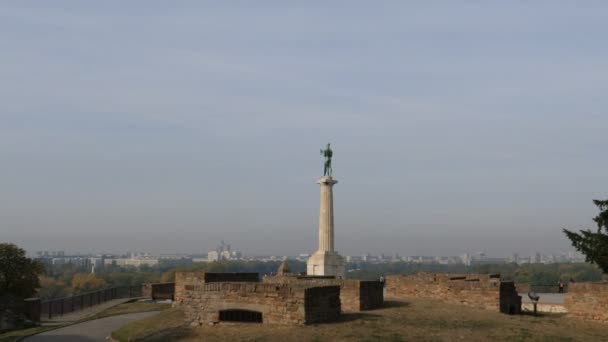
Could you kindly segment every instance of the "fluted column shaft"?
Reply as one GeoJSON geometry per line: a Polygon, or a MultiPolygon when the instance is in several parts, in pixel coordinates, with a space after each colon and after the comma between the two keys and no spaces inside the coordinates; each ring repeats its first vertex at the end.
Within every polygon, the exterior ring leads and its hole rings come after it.
{"type": "Polygon", "coordinates": [[[333,199],[333,185],[338,182],[330,177],[324,176],[316,182],[320,185],[320,203],[319,226],[319,251],[325,251],[334,252],[334,222],[333,199]]]}

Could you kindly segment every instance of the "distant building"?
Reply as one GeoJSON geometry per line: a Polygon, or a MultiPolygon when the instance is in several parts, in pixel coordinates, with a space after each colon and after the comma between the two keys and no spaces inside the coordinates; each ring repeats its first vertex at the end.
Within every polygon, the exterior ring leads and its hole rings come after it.
{"type": "Polygon", "coordinates": [[[212,250],[208,252],[208,255],[207,260],[210,262],[215,261],[219,261],[220,255],[216,250],[212,250]]]}
{"type": "Polygon", "coordinates": [[[218,244],[215,250],[210,250],[207,255],[208,257],[207,259],[209,262],[213,261],[228,260],[238,260],[242,258],[241,252],[237,251],[232,251],[230,244],[225,244],[223,240],[218,244]]]}
{"type": "Polygon", "coordinates": [[[471,255],[467,253],[460,255],[461,262],[466,266],[471,266],[472,260],[471,255]]]}

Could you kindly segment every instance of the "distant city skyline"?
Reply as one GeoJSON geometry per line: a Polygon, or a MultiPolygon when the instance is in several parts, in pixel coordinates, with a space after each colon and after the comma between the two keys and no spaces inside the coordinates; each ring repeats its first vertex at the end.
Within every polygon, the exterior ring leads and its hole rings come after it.
{"type": "Polygon", "coordinates": [[[591,199],[607,199],[605,155],[608,99],[608,46],[602,43],[608,33],[608,3],[502,2],[408,2],[288,3],[276,1],[249,3],[76,2],[56,1],[45,3],[7,2],[0,4],[0,166],[0,239],[33,251],[49,248],[83,252],[145,250],[155,253],[206,252],[223,238],[247,254],[294,255],[316,251],[319,196],[315,181],[324,171],[319,149],[331,142],[333,175],[339,181],[334,190],[336,249],[343,255],[398,253],[404,255],[458,255],[482,250],[491,255],[554,253],[573,249],[561,229],[591,229],[597,210],[591,199]]]}
{"type": "MultiPolygon", "coordinates": [[[[214,248],[212,248],[205,252],[199,251],[191,252],[179,251],[164,253],[156,253],[148,251],[137,250],[117,251],[99,251],[89,252],[49,249],[32,251],[28,251],[28,254],[33,257],[39,256],[54,257],[93,255],[136,256],[156,257],[177,256],[181,255],[194,256],[201,256],[207,258],[211,261],[227,260],[244,258],[275,257],[298,257],[309,256],[312,252],[305,252],[289,254],[254,254],[244,253],[240,250],[232,250],[232,253],[220,258],[221,252],[225,250],[218,245],[214,248]]],[[[484,258],[496,259],[497,258],[508,260],[527,259],[534,260],[543,257],[567,256],[572,259],[577,259],[581,261],[585,258],[581,253],[572,248],[568,250],[549,252],[544,252],[536,251],[529,253],[525,253],[513,252],[507,255],[496,255],[482,251],[470,251],[462,253],[458,255],[408,254],[404,254],[392,252],[371,253],[367,252],[356,254],[349,254],[348,257],[366,257],[364,256],[393,258],[397,256],[401,258],[422,256],[423,257],[461,257],[465,255],[475,258],[482,254],[484,258]]]]}

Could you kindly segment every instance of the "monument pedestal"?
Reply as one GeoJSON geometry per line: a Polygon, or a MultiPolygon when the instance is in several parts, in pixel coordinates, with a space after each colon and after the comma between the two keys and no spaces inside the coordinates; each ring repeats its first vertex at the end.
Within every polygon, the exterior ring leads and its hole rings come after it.
{"type": "Polygon", "coordinates": [[[334,276],[337,278],[345,278],[345,259],[334,250],[334,225],[333,202],[333,186],[338,182],[329,176],[322,176],[316,183],[320,185],[320,204],[319,227],[319,249],[307,260],[307,275],[334,276]]]}
{"type": "Polygon", "coordinates": [[[307,275],[333,276],[344,279],[345,277],[345,259],[335,251],[317,251],[307,260],[307,275]]]}

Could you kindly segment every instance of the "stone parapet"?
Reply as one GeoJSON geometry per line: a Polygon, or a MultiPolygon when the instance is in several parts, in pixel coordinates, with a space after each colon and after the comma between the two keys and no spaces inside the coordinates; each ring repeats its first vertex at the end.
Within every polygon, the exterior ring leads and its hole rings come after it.
{"type": "Polygon", "coordinates": [[[186,292],[185,287],[188,285],[199,285],[204,284],[204,272],[175,272],[175,292],[174,301],[177,303],[183,302],[186,297],[186,292]]]}
{"type": "Polygon", "coordinates": [[[323,286],[330,286],[335,285],[340,286],[340,298],[342,311],[347,312],[358,312],[362,310],[369,310],[381,307],[383,303],[383,288],[380,281],[368,281],[345,279],[337,279],[333,277],[321,276],[310,276],[285,275],[281,276],[265,276],[262,282],[270,284],[288,284],[308,287],[323,286]]]}
{"type": "Polygon", "coordinates": [[[599,283],[570,283],[568,291],[565,295],[564,304],[568,312],[569,316],[579,319],[608,323],[608,282],[601,282],[599,283]]]}
{"type": "Polygon", "coordinates": [[[188,324],[197,325],[220,322],[227,312],[253,313],[261,318],[261,322],[265,324],[279,324],[300,325],[334,320],[339,316],[341,311],[339,286],[316,286],[312,287],[300,284],[261,283],[249,282],[216,282],[206,283],[204,275],[200,274],[187,274],[184,272],[176,274],[176,300],[174,306],[183,308],[188,324]]]}
{"type": "Polygon", "coordinates": [[[212,283],[231,282],[259,282],[259,273],[223,273],[201,272],[175,272],[174,299],[177,303],[184,298],[185,290],[185,286],[190,285],[200,285],[212,283]]]}
{"type": "MultiPolygon", "coordinates": [[[[498,311],[500,304],[500,276],[487,274],[443,274],[419,273],[412,275],[389,275],[385,276],[386,282],[387,296],[398,298],[423,298],[436,299],[451,303],[459,304],[498,311]]],[[[517,307],[510,311],[520,312],[516,292],[509,295],[503,295],[503,300],[509,300],[512,305],[517,307]]],[[[521,299],[519,296],[519,304],[521,299]]],[[[514,285],[512,289],[514,292],[514,285]]]]}

